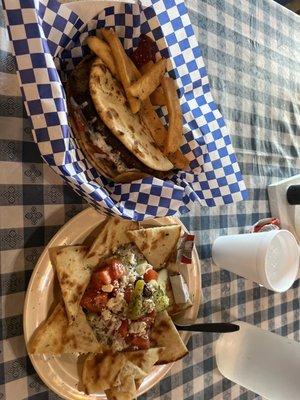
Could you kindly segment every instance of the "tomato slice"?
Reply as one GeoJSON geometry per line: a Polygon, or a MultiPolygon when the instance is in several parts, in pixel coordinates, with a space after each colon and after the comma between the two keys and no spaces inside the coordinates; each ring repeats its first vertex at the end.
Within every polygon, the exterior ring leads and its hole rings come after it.
{"type": "Polygon", "coordinates": [[[81,300],[81,306],[88,310],[89,311],[95,313],[101,312],[105,307],[107,302],[108,302],[108,294],[103,292],[87,291],[86,291],[81,300]]]}
{"type": "Polygon", "coordinates": [[[131,58],[135,65],[139,68],[151,60],[155,63],[155,55],[158,50],[158,48],[156,44],[151,38],[144,34],[143,33],[140,37],[140,41],[138,47],[133,53],[131,56],[131,58]]]}
{"type": "Polygon", "coordinates": [[[150,348],[150,342],[149,338],[145,338],[140,336],[132,336],[130,339],[130,344],[132,347],[136,347],[139,349],[146,349],[150,348]]]}
{"type": "Polygon", "coordinates": [[[136,322],[145,322],[147,324],[147,328],[150,329],[154,323],[156,315],[156,313],[154,309],[153,311],[143,316],[136,320],[136,322]]]}
{"type": "Polygon", "coordinates": [[[90,285],[97,290],[101,290],[102,286],[102,285],[106,285],[111,283],[111,281],[112,281],[108,270],[106,269],[101,269],[94,271],[91,278],[90,285]]]}
{"type": "Polygon", "coordinates": [[[158,273],[153,269],[149,269],[144,273],[143,278],[146,283],[151,281],[152,280],[157,280],[158,276],[158,273]]]}
{"type": "Polygon", "coordinates": [[[118,280],[124,275],[125,271],[125,269],[122,263],[115,259],[111,259],[109,265],[108,264],[108,269],[110,276],[112,280],[118,280]]]}
{"type": "Polygon", "coordinates": [[[123,320],[120,327],[119,326],[118,332],[121,337],[125,338],[128,332],[129,328],[129,324],[127,319],[125,320],[123,320]]]}
{"type": "Polygon", "coordinates": [[[124,294],[125,301],[129,304],[129,302],[130,302],[133,290],[131,287],[126,287],[124,294]]]}
{"type": "Polygon", "coordinates": [[[102,285],[106,285],[111,283],[116,280],[120,279],[125,273],[125,269],[123,265],[118,260],[114,259],[110,259],[106,261],[102,265],[93,272],[90,283],[90,286],[101,291],[102,285]]]}

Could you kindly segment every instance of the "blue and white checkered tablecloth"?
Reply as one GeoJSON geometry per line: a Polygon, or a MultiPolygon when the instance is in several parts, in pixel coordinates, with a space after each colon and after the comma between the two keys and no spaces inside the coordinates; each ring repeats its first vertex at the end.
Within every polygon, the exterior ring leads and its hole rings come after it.
{"type": "MultiPolygon", "coordinates": [[[[202,50],[214,96],[232,134],[233,143],[249,194],[249,200],[236,204],[214,208],[198,207],[181,219],[189,229],[197,234],[197,246],[202,262],[202,280],[204,301],[198,320],[213,321],[240,319],[300,341],[299,281],[286,293],[276,294],[213,266],[210,259],[212,242],[218,235],[243,232],[260,218],[270,215],[266,186],[272,182],[300,173],[300,76],[300,22],[299,17],[270,0],[208,0],[204,1],[188,0],[189,14],[202,50]]],[[[44,386],[33,369],[26,352],[22,332],[22,311],[26,287],[33,268],[46,243],[66,221],[86,206],[42,160],[32,139],[30,127],[24,112],[2,11],[0,17],[0,133],[1,291],[0,393],[0,399],[17,400],[21,399],[42,400],[59,398],[44,386]]],[[[175,365],[170,374],[140,399],[186,400],[199,399],[254,399],[256,395],[222,378],[216,368],[214,347],[217,336],[212,334],[194,334],[189,343],[189,355],[175,365]]]]}

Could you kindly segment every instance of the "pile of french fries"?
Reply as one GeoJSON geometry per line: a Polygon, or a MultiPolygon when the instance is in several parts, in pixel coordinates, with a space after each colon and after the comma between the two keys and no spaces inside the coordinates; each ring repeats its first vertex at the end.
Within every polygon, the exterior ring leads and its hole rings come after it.
{"type": "Polygon", "coordinates": [[[156,62],[150,61],[138,70],[134,63],[127,55],[118,37],[113,29],[102,29],[101,34],[104,40],[94,36],[87,37],[87,43],[92,52],[102,60],[108,68],[113,76],[121,82],[123,86],[130,108],[133,113],[139,113],[140,117],[143,121],[150,131],[154,140],[161,150],[169,159],[173,163],[174,167],[183,170],[187,168],[189,163],[179,149],[183,142],[183,129],[182,114],[174,80],[165,76],[167,59],[162,58],[156,62]],[[167,106],[169,123],[167,129],[162,123],[155,110],[154,106],[167,106]]]}

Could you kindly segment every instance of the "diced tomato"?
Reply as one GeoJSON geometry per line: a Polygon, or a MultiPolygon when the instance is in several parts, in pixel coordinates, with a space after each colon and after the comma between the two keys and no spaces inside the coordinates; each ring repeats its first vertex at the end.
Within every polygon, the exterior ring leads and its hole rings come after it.
{"type": "Polygon", "coordinates": [[[127,334],[128,333],[129,325],[128,320],[123,320],[121,325],[118,330],[119,335],[124,338],[127,334]]]}
{"type": "Polygon", "coordinates": [[[147,328],[150,329],[153,324],[155,320],[156,314],[155,310],[153,310],[153,311],[143,316],[136,320],[136,322],[145,322],[147,324],[147,328]]]}
{"type": "Polygon", "coordinates": [[[93,272],[90,283],[90,285],[94,288],[101,291],[102,285],[106,285],[111,283],[111,278],[109,272],[106,268],[102,269],[99,269],[93,272]]]}
{"type": "Polygon", "coordinates": [[[131,56],[132,61],[133,61],[137,68],[139,68],[144,65],[151,61],[155,62],[155,56],[158,50],[156,43],[149,37],[147,35],[143,34],[140,37],[140,41],[138,47],[133,53],[131,56]]]}
{"type": "Polygon", "coordinates": [[[122,263],[121,264],[118,260],[112,259],[111,261],[110,259],[109,272],[110,276],[112,280],[117,280],[121,278],[124,274],[125,273],[125,269],[122,263]]]}
{"type": "Polygon", "coordinates": [[[130,302],[133,290],[131,287],[126,287],[124,294],[125,301],[129,304],[129,302],[130,302]]]}
{"type": "Polygon", "coordinates": [[[103,292],[98,292],[87,290],[84,294],[81,301],[81,306],[85,308],[89,311],[95,313],[102,311],[105,307],[107,302],[108,302],[108,294],[103,292]]]}
{"type": "Polygon", "coordinates": [[[130,344],[132,347],[136,347],[139,349],[148,349],[150,346],[150,342],[149,338],[145,338],[140,336],[132,336],[130,339],[130,344]]]}
{"type": "Polygon", "coordinates": [[[144,274],[143,276],[144,280],[146,283],[151,281],[152,280],[157,280],[158,276],[158,274],[155,270],[151,269],[148,269],[144,274]]]}
{"type": "Polygon", "coordinates": [[[116,280],[120,279],[125,273],[125,269],[123,265],[119,261],[115,259],[110,259],[105,261],[102,265],[93,272],[90,283],[90,286],[101,291],[102,285],[106,285],[111,283],[116,280]]]}

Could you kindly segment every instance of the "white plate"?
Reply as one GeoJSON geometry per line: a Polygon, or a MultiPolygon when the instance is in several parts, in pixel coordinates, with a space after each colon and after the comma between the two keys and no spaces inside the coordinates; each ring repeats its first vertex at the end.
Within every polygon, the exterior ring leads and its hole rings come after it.
{"type": "MultiPolygon", "coordinates": [[[[85,243],[89,245],[97,233],[97,227],[103,221],[105,217],[91,208],[88,208],[77,215],[60,229],[45,248],[38,261],[31,277],[27,291],[24,307],[23,321],[25,342],[27,344],[35,329],[46,319],[55,296],[54,271],[49,258],[49,248],[64,245],[72,245],[85,243]]],[[[106,399],[105,394],[89,395],[84,394],[80,386],[81,369],[82,365],[76,356],[65,355],[61,356],[43,356],[29,355],[33,365],[40,377],[48,387],[64,399],[98,399],[106,399]]],[[[185,277],[190,293],[193,297],[193,306],[186,311],[179,321],[188,320],[194,321],[197,317],[201,298],[201,282],[200,263],[196,249],[193,250],[193,263],[187,266],[185,277]]],[[[171,368],[173,363],[155,367],[151,373],[145,378],[138,392],[139,395],[145,392],[161,380],[171,368]]],[[[161,225],[164,220],[160,218],[160,224],[155,220],[147,221],[141,225],[161,225]]],[[[189,333],[183,333],[182,337],[186,344],[189,337],[189,333]]]]}

